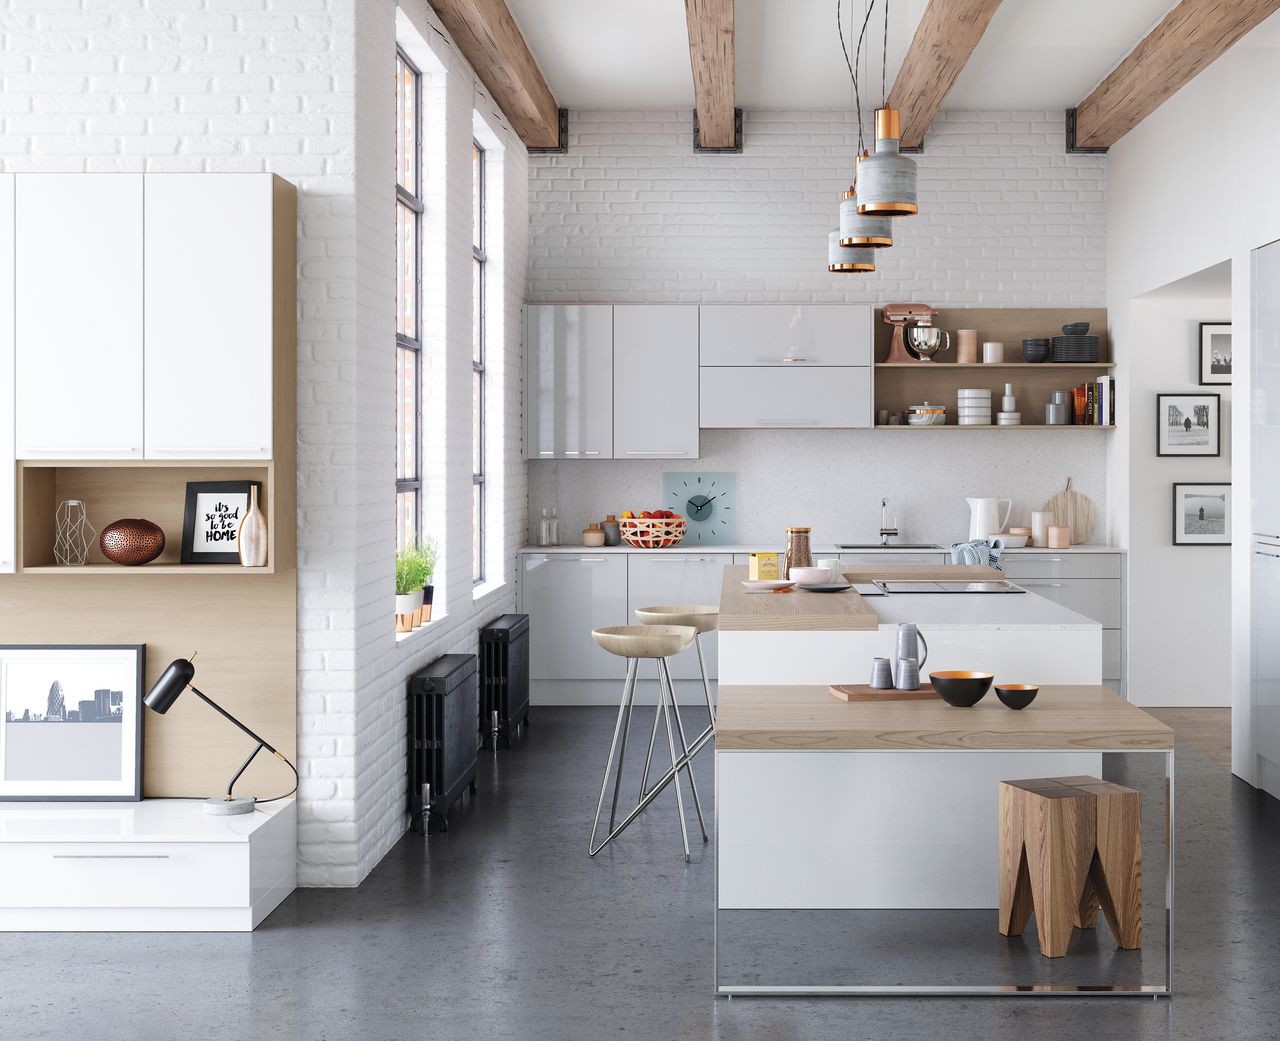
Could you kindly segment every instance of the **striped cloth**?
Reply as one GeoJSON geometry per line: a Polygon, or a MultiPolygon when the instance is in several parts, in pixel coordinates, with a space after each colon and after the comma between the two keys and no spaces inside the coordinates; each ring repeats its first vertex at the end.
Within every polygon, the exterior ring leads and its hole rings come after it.
{"type": "Polygon", "coordinates": [[[1004,548],[1003,540],[997,538],[992,540],[978,539],[965,542],[960,542],[950,545],[952,564],[985,564],[1002,572],[1004,568],[1001,558],[1004,548]]]}

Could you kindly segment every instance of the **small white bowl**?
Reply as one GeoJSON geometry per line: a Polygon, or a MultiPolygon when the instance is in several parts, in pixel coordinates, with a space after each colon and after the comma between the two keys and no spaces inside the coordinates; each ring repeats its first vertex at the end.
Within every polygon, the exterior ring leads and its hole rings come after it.
{"type": "Polygon", "coordinates": [[[829,583],[831,579],[831,572],[829,568],[815,567],[793,567],[788,571],[788,576],[791,581],[801,584],[816,584],[829,583]]]}
{"type": "Polygon", "coordinates": [[[1005,548],[1010,549],[1016,549],[1025,548],[1028,541],[1028,536],[1022,535],[1014,535],[999,532],[987,535],[989,540],[993,540],[998,538],[1002,541],[1005,548]]]}
{"type": "Polygon", "coordinates": [[[992,425],[989,417],[984,418],[980,417],[965,417],[963,416],[958,419],[958,425],[992,425]]]}
{"type": "Polygon", "coordinates": [[[961,388],[956,391],[958,398],[976,398],[989,400],[992,396],[991,390],[978,388],[961,388]]]}

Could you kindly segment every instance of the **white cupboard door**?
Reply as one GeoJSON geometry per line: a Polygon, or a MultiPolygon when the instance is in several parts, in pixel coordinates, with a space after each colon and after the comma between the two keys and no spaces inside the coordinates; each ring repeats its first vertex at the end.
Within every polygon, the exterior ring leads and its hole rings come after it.
{"type": "Polygon", "coordinates": [[[827,366],[869,366],[872,361],[872,310],[866,305],[824,304],[733,304],[700,306],[700,357],[702,366],[754,366],[777,367],[827,366]]]}
{"type": "Polygon", "coordinates": [[[613,450],[613,305],[533,305],[528,308],[526,336],[526,445],[529,459],[573,459],[612,458],[613,450]]]}
{"type": "Polygon", "coordinates": [[[272,445],[273,187],[270,174],[164,174],[145,177],[145,454],[149,458],[270,458],[272,445]]]}
{"type": "MultiPolygon", "coordinates": [[[[629,623],[636,624],[635,610],[644,607],[667,605],[719,605],[725,566],[733,562],[731,554],[671,554],[665,551],[649,555],[638,553],[628,554],[629,623]]],[[[696,649],[690,648],[669,660],[672,678],[678,680],[701,679],[696,649]]],[[[712,631],[700,637],[710,680],[717,678],[718,649],[716,632],[712,631]]],[[[653,677],[650,672],[641,674],[644,680],[653,677]]]]}
{"type": "Polygon", "coordinates": [[[590,634],[594,627],[629,624],[627,613],[627,554],[592,554],[588,552],[580,555],[565,553],[523,555],[522,610],[531,616],[532,633],[530,671],[532,680],[566,680],[599,679],[618,680],[618,693],[626,673],[626,661],[599,648],[590,634]]]}
{"type": "Polygon", "coordinates": [[[617,305],[613,311],[613,455],[619,459],[672,458],[695,458],[699,455],[698,354],[698,307],[689,305],[617,305]]]}
{"type": "Polygon", "coordinates": [[[15,178],[10,174],[0,176],[0,573],[11,573],[15,570],[16,554],[16,517],[14,427],[14,214],[15,178]]]}
{"type": "Polygon", "coordinates": [[[139,174],[23,174],[16,181],[16,446],[18,458],[141,458],[143,449],[143,176],[139,174]]]}
{"type": "Polygon", "coordinates": [[[700,423],[703,428],[854,428],[869,426],[871,417],[871,377],[869,368],[808,368],[780,370],[763,367],[704,367],[700,374],[700,423]]]}

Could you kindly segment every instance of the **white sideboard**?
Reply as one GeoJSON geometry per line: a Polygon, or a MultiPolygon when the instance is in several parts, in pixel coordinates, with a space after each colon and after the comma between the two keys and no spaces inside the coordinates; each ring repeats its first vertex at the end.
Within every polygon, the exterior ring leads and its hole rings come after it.
{"type": "Polygon", "coordinates": [[[221,818],[204,814],[202,800],[152,799],[134,803],[0,803],[0,875],[5,882],[0,899],[0,931],[252,931],[296,888],[297,811],[293,799],[265,804],[251,814],[221,818]]]}

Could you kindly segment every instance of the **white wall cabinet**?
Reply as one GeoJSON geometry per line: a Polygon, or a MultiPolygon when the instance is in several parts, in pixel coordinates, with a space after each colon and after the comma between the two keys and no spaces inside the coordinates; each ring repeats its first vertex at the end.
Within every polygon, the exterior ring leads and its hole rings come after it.
{"type": "Polygon", "coordinates": [[[525,406],[526,418],[526,452],[529,459],[611,458],[613,454],[613,306],[606,305],[530,305],[527,309],[525,406]]]}
{"type": "Polygon", "coordinates": [[[592,554],[588,551],[581,554],[524,554],[521,591],[521,610],[532,617],[530,672],[532,680],[617,680],[619,695],[626,672],[625,660],[601,650],[591,637],[591,630],[597,626],[629,624],[627,598],[627,556],[623,554],[592,554]]]}
{"type": "Polygon", "coordinates": [[[147,458],[270,458],[272,448],[273,178],[252,174],[148,174],[144,188],[144,344],[144,447],[147,458]]]}
{"type": "MultiPolygon", "coordinates": [[[[630,621],[636,621],[634,611],[645,606],[675,605],[717,605],[720,601],[724,567],[733,562],[732,554],[672,554],[665,552],[656,555],[628,554],[628,615],[630,621]]],[[[669,660],[673,680],[700,680],[701,675],[695,650],[691,648],[669,660]]],[[[701,640],[710,680],[716,679],[718,659],[717,633],[704,633],[701,640]]],[[[651,678],[651,672],[644,672],[643,679],[651,678]]]]}
{"type": "Polygon", "coordinates": [[[620,459],[673,458],[696,458],[699,453],[699,384],[698,307],[686,305],[618,305],[613,308],[613,457],[620,459]]]}
{"type": "Polygon", "coordinates": [[[699,309],[700,333],[700,357],[702,366],[754,366],[777,367],[826,366],[870,366],[872,362],[872,310],[868,306],[839,304],[728,304],[724,305],[702,305],[699,309]]]}
{"type": "MultiPolygon", "coordinates": [[[[15,483],[16,469],[14,407],[14,321],[0,321],[0,573],[13,573],[16,565],[16,504],[15,483]]],[[[0,175],[0,315],[12,317],[14,294],[14,255],[15,183],[14,175],[0,175]]]]}
{"type": "Polygon", "coordinates": [[[15,300],[16,451],[18,458],[142,458],[143,446],[143,176],[126,174],[44,174],[18,176],[15,188],[16,295],[15,300]]]}
{"type": "Polygon", "coordinates": [[[700,374],[700,421],[703,428],[857,428],[871,426],[871,369],[866,367],[809,367],[784,369],[764,367],[704,367],[700,374]]]}

